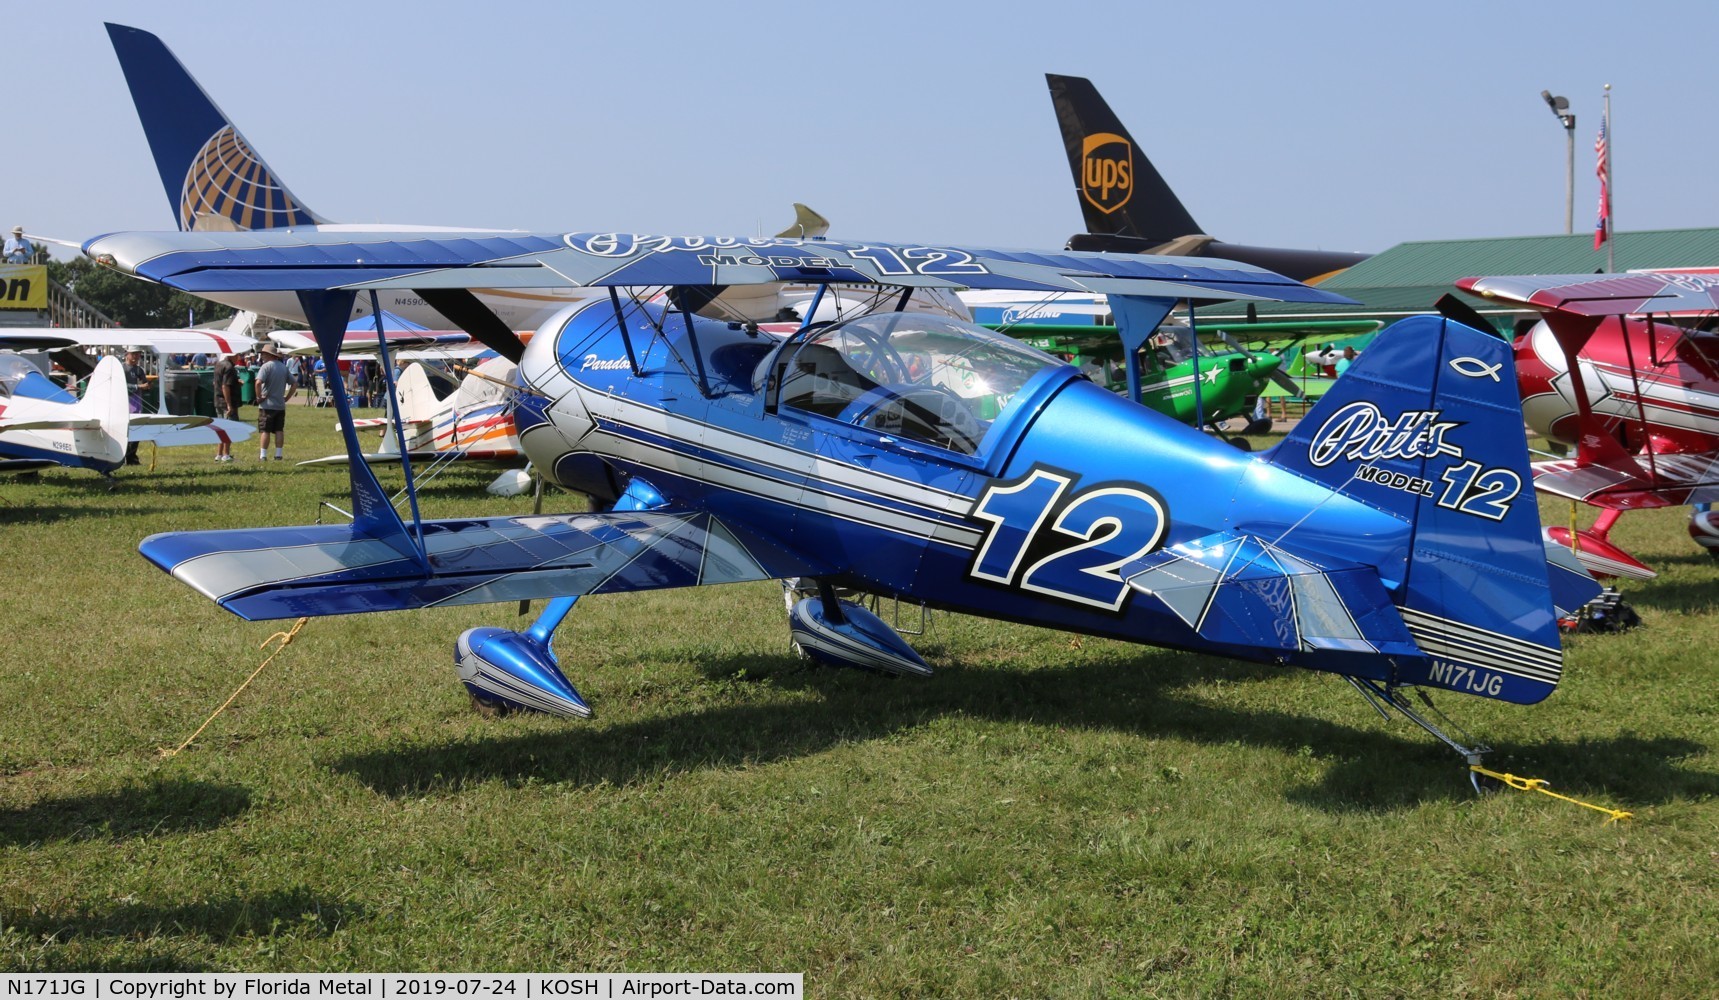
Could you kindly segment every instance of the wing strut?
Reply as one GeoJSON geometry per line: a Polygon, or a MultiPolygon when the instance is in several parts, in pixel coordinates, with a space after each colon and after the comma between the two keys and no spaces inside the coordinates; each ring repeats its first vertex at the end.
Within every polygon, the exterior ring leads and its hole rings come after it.
{"type": "Polygon", "coordinates": [[[639,377],[643,374],[638,362],[631,335],[619,297],[618,288],[614,286],[610,286],[608,291],[617,324],[626,353],[630,368],[634,378],[639,377]]]}
{"type": "MultiPolygon", "coordinates": [[[[406,442],[397,399],[394,370],[389,354],[384,326],[383,314],[376,291],[371,290],[369,294],[376,327],[378,350],[386,387],[386,400],[396,439],[401,442],[406,442]]],[[[413,532],[422,550],[422,525],[409,448],[402,446],[400,450],[402,467],[405,478],[407,496],[413,524],[413,532]]],[[[456,412],[455,427],[457,433],[457,416],[456,412]]]]}
{"type": "Polygon", "coordinates": [[[1124,352],[1128,397],[1136,403],[1141,403],[1142,394],[1139,351],[1173,308],[1176,300],[1127,295],[1110,295],[1109,302],[1116,321],[1117,330],[1124,352]]]}
{"type": "Polygon", "coordinates": [[[498,354],[517,365],[522,357],[525,348],[519,337],[470,291],[463,288],[427,288],[413,290],[414,293],[460,328],[498,354]]]}
{"type": "MultiPolygon", "coordinates": [[[[353,506],[354,527],[365,535],[382,541],[405,557],[414,560],[424,574],[430,575],[432,571],[421,540],[421,524],[417,533],[408,530],[363,456],[343,379],[336,377],[329,382],[341,422],[341,432],[349,457],[349,477],[353,506]]],[[[356,296],[354,291],[300,290],[297,295],[326,363],[337,374],[341,345],[356,296]]]]}

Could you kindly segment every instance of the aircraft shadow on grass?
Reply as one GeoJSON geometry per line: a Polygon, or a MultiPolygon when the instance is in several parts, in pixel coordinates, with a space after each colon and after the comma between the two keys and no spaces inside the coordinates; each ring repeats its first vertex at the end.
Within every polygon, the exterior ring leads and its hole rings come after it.
{"type": "MultiPolygon", "coordinates": [[[[0,490],[0,497],[5,497],[8,503],[0,503],[0,526],[35,524],[50,524],[90,518],[107,518],[113,515],[113,510],[98,506],[83,508],[40,504],[0,490]]],[[[164,507],[127,507],[124,512],[127,517],[135,515],[146,518],[183,513],[188,509],[182,506],[164,507]]]]}
{"type": "MultiPolygon", "coordinates": [[[[168,935],[177,938],[195,936],[215,944],[244,939],[289,936],[297,938],[323,938],[364,917],[363,909],[346,902],[337,902],[300,887],[259,894],[228,896],[192,903],[130,903],[102,911],[67,914],[20,914],[7,922],[10,929],[34,939],[51,938],[61,943],[106,938],[136,940],[168,935]]],[[[161,956],[159,960],[140,959],[132,971],[187,971],[179,956],[161,956]]],[[[108,971],[119,971],[104,961],[101,966],[108,971]]]]}
{"type": "Polygon", "coordinates": [[[1712,578],[1712,571],[1719,563],[1706,554],[1681,554],[1655,557],[1655,563],[1662,569],[1674,566],[1692,567],[1698,577],[1691,579],[1673,580],[1663,576],[1649,583],[1622,588],[1626,599],[1640,610],[1676,612],[1706,612],[1713,608],[1716,594],[1712,578]]]}
{"type": "MultiPolygon", "coordinates": [[[[750,679],[791,689],[815,688],[826,697],[812,704],[723,707],[605,728],[499,735],[488,739],[357,754],[331,763],[379,793],[396,797],[454,790],[489,781],[563,781],[581,785],[628,785],[672,771],[774,761],[810,755],[847,743],[883,738],[945,715],[1044,725],[1093,728],[1214,745],[1237,744],[1296,756],[1316,747],[1314,757],[1334,762],[1315,785],[1285,786],[1286,799],[1333,812],[1391,810],[1431,800],[1466,800],[1473,795],[1444,750],[1414,730],[1390,732],[1370,727],[1365,715],[1340,724],[1304,715],[1210,704],[1175,693],[1178,688],[1219,679],[1227,683],[1271,680],[1274,670],[1190,656],[1143,665],[1129,658],[1028,672],[974,671],[943,665],[934,679],[896,682],[807,668],[787,656],[726,658],[705,663],[706,676],[750,679]]],[[[1679,738],[1628,736],[1613,739],[1499,744],[1492,765],[1507,770],[1519,759],[1556,772],[1562,792],[1605,796],[1632,806],[1719,793],[1719,776],[1685,769],[1678,760],[1706,750],[1700,743],[1679,738]]]]}
{"type": "Polygon", "coordinates": [[[67,798],[48,798],[26,807],[0,810],[0,846],[27,846],[67,840],[123,839],[210,830],[247,811],[251,805],[251,793],[242,786],[172,778],[135,784],[115,790],[67,798]]]}

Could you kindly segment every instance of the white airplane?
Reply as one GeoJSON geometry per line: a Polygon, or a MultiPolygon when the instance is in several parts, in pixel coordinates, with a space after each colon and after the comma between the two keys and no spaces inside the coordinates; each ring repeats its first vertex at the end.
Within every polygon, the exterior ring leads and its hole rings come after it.
{"type": "MultiPolygon", "coordinates": [[[[378,450],[361,456],[369,464],[400,462],[403,455],[413,461],[447,459],[524,462],[525,456],[520,444],[513,413],[518,394],[515,385],[516,364],[504,358],[492,357],[467,371],[454,390],[439,398],[424,364],[410,364],[399,377],[396,384],[397,410],[405,441],[403,446],[390,417],[358,419],[352,423],[357,430],[380,429],[384,435],[378,450]]],[[[304,465],[347,464],[349,456],[344,453],[299,463],[304,465]]]]}
{"type": "MultiPolygon", "coordinates": [[[[256,318],[254,313],[240,312],[226,330],[186,328],[8,328],[0,338],[0,350],[94,350],[134,349],[161,357],[177,354],[222,356],[253,351],[258,342],[249,332],[256,318]]],[[[155,379],[155,414],[130,414],[120,440],[135,443],[150,441],[158,447],[206,445],[247,440],[253,428],[239,421],[169,413],[165,379],[155,379]]],[[[57,359],[81,376],[89,373],[80,366],[88,363],[80,354],[62,355],[57,359]]],[[[129,409],[129,397],[122,386],[121,403],[129,409]]],[[[66,392],[60,403],[77,398],[66,392]]],[[[165,370],[167,365],[157,364],[158,370],[165,370]]]]}
{"type": "MultiPolygon", "coordinates": [[[[0,472],[18,473],[35,471],[55,465],[90,469],[109,476],[124,463],[129,442],[150,440],[161,446],[212,444],[222,439],[243,440],[251,431],[246,425],[233,421],[213,421],[208,416],[132,413],[122,364],[116,357],[104,357],[94,366],[81,399],[49,378],[42,369],[19,353],[0,353],[0,472]]],[[[0,334],[0,351],[58,350],[79,345],[77,339],[33,333],[0,334]]]]}

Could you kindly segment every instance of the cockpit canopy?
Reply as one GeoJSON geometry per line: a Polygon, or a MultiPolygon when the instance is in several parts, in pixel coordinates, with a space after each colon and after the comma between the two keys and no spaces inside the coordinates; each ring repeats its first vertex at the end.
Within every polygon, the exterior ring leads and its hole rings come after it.
{"type": "Polygon", "coordinates": [[[29,361],[15,354],[0,354],[0,398],[11,397],[21,381],[31,375],[41,377],[41,370],[29,361]]]}
{"type": "Polygon", "coordinates": [[[986,432],[1026,383],[1037,373],[1061,363],[1048,355],[983,328],[945,316],[911,313],[878,313],[814,331],[798,343],[790,342],[771,364],[778,376],[779,405],[861,426],[888,435],[970,455],[975,453],[986,432]]]}

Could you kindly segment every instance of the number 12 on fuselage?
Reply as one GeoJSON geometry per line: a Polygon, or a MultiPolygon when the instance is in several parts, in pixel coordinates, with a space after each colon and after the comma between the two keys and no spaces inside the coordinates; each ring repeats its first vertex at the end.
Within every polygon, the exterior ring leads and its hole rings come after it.
{"type": "Polygon", "coordinates": [[[1073,478],[1041,467],[1017,482],[992,484],[982,495],[972,515],[990,526],[969,573],[971,577],[1110,611],[1119,611],[1128,595],[1129,587],[1119,572],[1122,567],[1159,548],[1169,523],[1163,499],[1139,485],[1100,485],[1068,494],[1073,478]]]}

